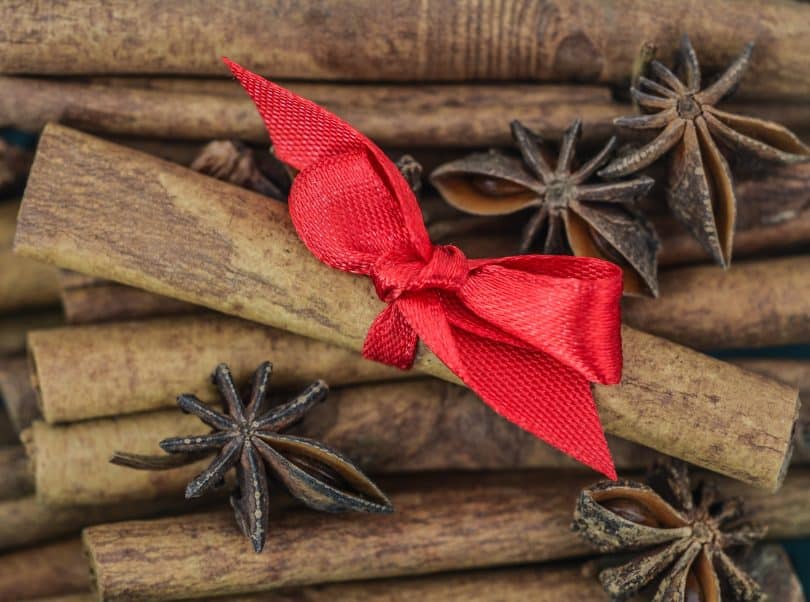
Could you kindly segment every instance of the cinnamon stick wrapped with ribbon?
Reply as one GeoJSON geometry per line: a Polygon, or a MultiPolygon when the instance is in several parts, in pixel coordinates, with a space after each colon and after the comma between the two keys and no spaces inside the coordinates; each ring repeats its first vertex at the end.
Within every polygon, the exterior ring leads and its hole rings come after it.
{"type": "Polygon", "coordinates": [[[256,104],[272,138],[276,156],[299,171],[289,195],[290,215],[301,240],[320,261],[340,270],[367,275],[373,280],[378,297],[388,304],[371,325],[363,349],[364,357],[406,369],[411,367],[420,340],[495,411],[583,463],[615,479],[615,471],[588,383],[617,384],[621,378],[620,303],[622,275],[618,266],[601,260],[555,256],[526,256],[487,260],[468,260],[455,245],[434,246],[429,239],[414,194],[394,164],[368,139],[328,111],[226,60],[228,65],[256,104]]]}

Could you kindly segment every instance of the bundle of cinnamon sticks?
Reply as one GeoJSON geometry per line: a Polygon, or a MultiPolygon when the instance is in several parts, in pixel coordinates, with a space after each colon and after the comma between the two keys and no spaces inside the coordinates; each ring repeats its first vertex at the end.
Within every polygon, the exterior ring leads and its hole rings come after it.
{"type": "MultiPolygon", "coordinates": [[[[810,131],[809,4],[707,1],[700,15],[668,0],[649,7],[625,0],[554,0],[543,5],[418,2],[290,3],[132,3],[101,12],[88,0],[48,7],[44,21],[34,5],[0,6],[0,20],[10,33],[0,39],[0,126],[38,136],[32,164],[17,155],[0,187],[0,390],[6,412],[0,413],[0,600],[46,599],[84,600],[407,600],[608,600],[595,575],[601,561],[569,528],[578,493],[599,477],[490,410],[423,344],[410,372],[375,363],[359,354],[369,326],[383,307],[370,281],[329,268],[314,258],[296,235],[284,198],[296,173],[273,158],[263,121],[218,60],[223,54],[273,78],[350,122],[395,158],[408,153],[428,171],[473,150],[510,146],[510,121],[518,119],[548,141],[558,142],[572,119],[582,119],[585,146],[594,147],[613,133],[613,119],[634,112],[627,90],[640,48],[652,39],[665,59],[677,47],[676,21],[699,47],[705,73],[718,73],[749,37],[760,43],[742,92],[729,101],[729,110],[781,122],[806,140],[810,131]],[[189,504],[182,491],[210,459],[159,472],[136,471],[108,462],[114,453],[157,454],[160,440],[177,435],[204,436],[211,428],[177,409],[176,397],[187,392],[210,404],[219,402],[210,371],[226,361],[241,388],[261,361],[273,362],[273,389],[292,392],[323,378],[333,390],[292,432],[338,449],[374,479],[393,501],[394,515],[327,515],[305,510],[287,495],[273,490],[266,551],[253,555],[221,493],[189,504]]],[[[623,302],[623,379],[615,386],[593,385],[593,394],[620,477],[634,478],[663,457],[680,458],[720,481],[723,492],[745,497],[754,519],[769,525],[769,539],[810,536],[810,408],[799,401],[810,396],[810,359],[791,352],[810,341],[810,162],[735,175],[738,212],[733,265],[727,272],[710,264],[707,252],[668,214],[658,186],[643,203],[661,239],[659,298],[626,297],[623,302]]],[[[448,206],[423,176],[419,199],[433,241],[458,244],[470,257],[515,255],[519,218],[469,217],[448,206]]],[[[805,599],[783,548],[770,542],[755,549],[745,563],[775,600],[805,599]]]]}

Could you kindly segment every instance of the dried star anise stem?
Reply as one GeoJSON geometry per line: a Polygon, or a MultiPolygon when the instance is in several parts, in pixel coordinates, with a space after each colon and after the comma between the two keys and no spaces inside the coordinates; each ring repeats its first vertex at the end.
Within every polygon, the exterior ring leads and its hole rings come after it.
{"type": "Polygon", "coordinates": [[[603,481],[583,490],[576,505],[573,527],[584,539],[604,553],[639,549],[641,554],[629,562],[600,571],[599,578],[607,593],[614,598],[623,599],[645,588],[654,589],[655,602],[673,601],[718,602],[723,598],[743,602],[761,601],[765,598],[758,584],[738,567],[726,551],[731,548],[748,546],[764,536],[764,530],[744,521],[742,500],[735,499],[722,500],[712,483],[703,483],[692,490],[685,464],[667,463],[656,466],[648,477],[649,486],[630,481],[603,481]]]}
{"type": "Polygon", "coordinates": [[[633,173],[651,164],[672,149],[668,191],[668,203],[672,212],[704,246],[718,264],[726,267],[730,264],[736,213],[736,202],[730,168],[716,141],[743,157],[764,162],[793,163],[810,159],[810,149],[787,129],[773,122],[731,114],[718,109],[716,105],[738,85],[750,61],[754,43],[748,44],[739,58],[711,85],[701,90],[701,73],[696,53],[688,37],[684,34],[679,50],[682,79],[657,60],[648,64],[656,80],[638,77],[638,86],[631,89],[633,99],[646,113],[642,115],[615,119],[615,125],[637,130],[662,130],[651,142],[617,158],[599,172],[600,176],[611,178],[633,173]]]}
{"type": "Polygon", "coordinates": [[[166,469],[188,464],[215,453],[216,457],[209,466],[187,485],[186,498],[199,497],[222,481],[229,470],[235,466],[238,486],[230,498],[240,530],[251,540],[256,553],[263,549],[268,527],[268,471],[280,481],[294,497],[313,509],[330,512],[353,511],[383,513],[392,512],[391,502],[350,460],[331,448],[313,440],[281,433],[299,421],[314,406],[325,399],[329,389],[323,381],[314,382],[292,400],[272,408],[265,407],[272,365],[266,361],[255,371],[249,403],[244,404],[235,386],[229,369],[223,363],[216,368],[213,379],[223,397],[228,414],[217,412],[192,395],[180,395],[177,402],[182,409],[197,416],[214,429],[209,435],[169,438],[159,444],[170,456],[145,456],[118,452],[110,459],[113,463],[137,469],[166,469]]]}
{"type": "Polygon", "coordinates": [[[548,161],[538,135],[516,121],[512,123],[512,135],[523,160],[495,151],[475,154],[440,166],[431,175],[431,180],[446,201],[460,210],[477,215],[504,215],[531,208],[535,210],[525,224],[520,247],[521,253],[530,251],[538,239],[543,252],[552,254],[569,253],[606,259],[619,264],[625,271],[625,292],[657,294],[657,264],[658,239],[651,225],[633,206],[634,201],[648,192],[654,181],[645,175],[626,181],[591,182],[593,174],[608,161],[617,142],[613,137],[598,154],[577,169],[573,167],[576,142],[581,134],[581,123],[578,119],[570,125],[563,138],[555,164],[548,161]]]}

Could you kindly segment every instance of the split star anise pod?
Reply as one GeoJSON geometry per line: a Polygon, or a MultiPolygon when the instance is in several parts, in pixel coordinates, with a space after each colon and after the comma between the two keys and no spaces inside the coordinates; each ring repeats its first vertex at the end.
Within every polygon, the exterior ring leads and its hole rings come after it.
{"type": "Polygon", "coordinates": [[[657,583],[654,602],[716,602],[722,599],[744,602],[762,601],[765,597],[757,583],[737,566],[726,551],[731,548],[748,546],[764,536],[765,531],[743,520],[742,501],[737,498],[720,500],[715,486],[707,483],[691,488],[686,466],[679,462],[657,465],[647,478],[650,486],[630,481],[603,481],[583,490],[576,505],[573,527],[583,538],[603,552],[641,550],[640,556],[624,564],[602,570],[598,576],[607,593],[615,599],[623,599],[657,583]]]}
{"type": "Polygon", "coordinates": [[[598,168],[608,161],[616,145],[613,137],[599,153],[578,169],[572,170],[576,144],[581,132],[581,121],[575,120],[565,133],[554,168],[544,155],[539,136],[517,121],[511,123],[512,134],[523,160],[494,150],[475,154],[441,165],[431,175],[431,181],[448,203],[462,211],[477,215],[506,215],[530,208],[536,209],[524,227],[519,250],[524,253],[534,249],[536,239],[543,239],[538,249],[547,254],[571,254],[606,259],[620,265],[624,272],[625,293],[657,295],[657,263],[658,239],[651,225],[632,205],[636,199],[646,194],[654,183],[647,175],[620,182],[588,182],[598,168]]]}
{"type": "Polygon", "coordinates": [[[651,142],[616,159],[598,173],[604,177],[620,177],[646,167],[674,148],[671,159],[667,198],[670,209],[706,249],[718,264],[727,267],[731,259],[736,213],[736,202],[730,169],[715,140],[744,158],[765,162],[791,163],[809,160],[810,149],[786,128],[770,121],[736,115],[718,109],[716,105],[738,85],[750,61],[753,43],[748,44],[741,55],[714,83],[701,90],[701,75],[698,60],[688,36],[684,35],[681,42],[679,63],[684,77],[683,81],[659,61],[652,61],[649,66],[659,82],[642,77],[638,79],[640,89],[631,88],[632,97],[643,110],[657,112],[636,116],[619,118],[614,121],[616,125],[638,130],[663,129],[651,142]]]}
{"type": "Polygon", "coordinates": [[[171,456],[145,456],[118,452],[111,458],[113,463],[139,469],[166,469],[192,463],[206,456],[217,454],[209,466],[189,483],[185,494],[186,498],[198,497],[222,482],[227,471],[236,467],[237,489],[230,498],[240,530],[251,540],[255,552],[260,552],[264,545],[268,524],[268,470],[296,498],[312,509],[329,512],[358,511],[362,512],[387,513],[393,510],[391,502],[350,460],[334,450],[314,440],[280,433],[296,423],[314,406],[325,399],[329,389],[323,381],[316,381],[290,401],[272,408],[265,408],[272,365],[266,361],[255,371],[249,403],[245,405],[236,389],[229,368],[221,363],[214,372],[213,379],[224,399],[228,414],[217,412],[192,395],[185,394],[178,397],[178,404],[184,411],[195,415],[214,429],[209,435],[169,438],[160,442],[160,447],[171,456]]]}

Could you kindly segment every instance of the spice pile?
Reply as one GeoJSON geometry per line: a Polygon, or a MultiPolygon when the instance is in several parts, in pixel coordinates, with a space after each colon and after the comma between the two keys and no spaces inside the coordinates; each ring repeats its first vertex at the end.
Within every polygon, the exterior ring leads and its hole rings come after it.
{"type": "Polygon", "coordinates": [[[810,5],[789,1],[769,4],[707,1],[697,16],[671,1],[648,7],[624,0],[547,2],[548,14],[508,18],[520,5],[340,2],[250,5],[133,3],[100,10],[87,0],[52,7],[0,6],[6,37],[0,38],[0,125],[10,128],[0,147],[0,413],[0,600],[411,600],[767,600],[805,600],[788,556],[774,540],[810,536],[810,413],[798,401],[810,392],[810,363],[795,348],[810,342],[810,79],[810,5]],[[259,113],[219,60],[224,54],[341,116],[385,150],[417,197],[432,243],[457,246],[470,258],[537,253],[600,257],[623,268],[622,383],[590,387],[620,479],[609,482],[491,410],[421,343],[411,371],[366,360],[360,353],[370,325],[385,307],[371,281],[321,264],[300,240],[285,204],[299,172],[275,155],[259,113]],[[37,136],[35,148],[25,148],[20,133],[37,136]]]}

